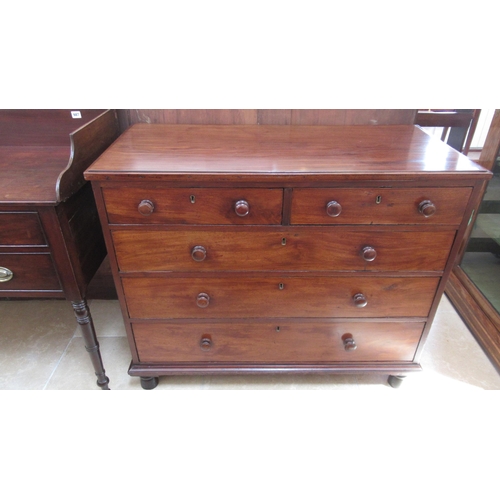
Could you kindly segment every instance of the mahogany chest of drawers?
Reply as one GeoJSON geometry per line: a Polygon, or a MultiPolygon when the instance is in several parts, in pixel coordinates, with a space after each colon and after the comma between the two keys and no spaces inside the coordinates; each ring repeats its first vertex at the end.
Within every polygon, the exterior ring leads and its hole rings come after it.
{"type": "Polygon", "coordinates": [[[137,124],[126,131],[84,174],[93,185],[133,358],[128,373],[140,377],[143,388],[155,388],[159,376],[173,374],[250,373],[275,372],[345,372],[376,371],[387,373],[393,387],[407,371],[420,370],[419,359],[455,257],[467,238],[470,226],[490,173],[414,126],[211,126],[137,124]]]}

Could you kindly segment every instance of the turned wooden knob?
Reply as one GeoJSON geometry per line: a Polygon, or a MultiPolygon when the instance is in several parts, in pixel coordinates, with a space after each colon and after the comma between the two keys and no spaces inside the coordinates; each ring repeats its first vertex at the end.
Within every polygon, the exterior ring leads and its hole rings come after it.
{"type": "Polygon", "coordinates": [[[154,211],[154,205],[152,201],[148,200],[143,200],[138,204],[138,209],[139,213],[145,216],[151,215],[154,211]]]}
{"type": "Polygon", "coordinates": [[[361,254],[364,260],[368,262],[374,261],[377,255],[377,254],[376,250],[372,247],[371,246],[367,246],[362,249],[361,254]]]}
{"type": "Polygon", "coordinates": [[[358,348],[352,335],[353,334],[347,333],[342,336],[343,346],[344,344],[344,349],[347,351],[352,351],[358,348]]]}
{"type": "Polygon", "coordinates": [[[235,212],[238,216],[243,217],[249,214],[249,203],[245,200],[240,200],[235,203],[235,212]]]}
{"type": "Polygon", "coordinates": [[[200,346],[203,351],[207,351],[211,349],[212,345],[211,335],[203,335],[200,341],[200,346]]]}
{"type": "Polygon", "coordinates": [[[205,260],[207,254],[206,249],[202,246],[194,246],[191,252],[192,259],[198,262],[205,260]]]}
{"type": "Polygon", "coordinates": [[[367,300],[365,296],[361,293],[358,293],[353,296],[353,301],[355,306],[359,308],[362,308],[366,306],[367,304],[367,300]]]}
{"type": "Polygon", "coordinates": [[[342,206],[336,201],[331,201],[327,204],[326,209],[326,211],[327,215],[331,217],[335,217],[339,216],[342,210],[342,206]]]}
{"type": "Polygon", "coordinates": [[[418,209],[421,214],[425,217],[427,218],[433,216],[436,211],[436,207],[432,201],[428,200],[423,200],[419,205],[418,209]]]}
{"type": "Polygon", "coordinates": [[[196,303],[198,307],[203,308],[209,307],[208,306],[210,302],[210,298],[208,294],[204,293],[199,293],[196,299],[196,303]]]}

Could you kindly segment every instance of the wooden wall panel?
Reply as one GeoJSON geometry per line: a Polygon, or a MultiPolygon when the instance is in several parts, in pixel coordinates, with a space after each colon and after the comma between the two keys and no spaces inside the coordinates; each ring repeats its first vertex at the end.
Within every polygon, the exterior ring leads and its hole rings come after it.
{"type": "Polygon", "coordinates": [[[365,125],[414,124],[416,110],[400,110],[396,109],[382,110],[375,109],[367,110],[356,109],[352,110],[341,109],[297,110],[276,109],[254,110],[249,109],[231,110],[118,110],[122,131],[136,123],[142,122],[147,123],[188,124],[232,124],[239,125],[243,124],[292,125],[365,125]]]}
{"type": "Polygon", "coordinates": [[[291,125],[291,120],[292,110],[287,110],[280,109],[276,110],[258,110],[258,124],[263,125],[291,125]]]}
{"type": "Polygon", "coordinates": [[[477,163],[486,168],[493,171],[499,152],[500,154],[500,110],[496,109],[484,145],[477,163]]]}

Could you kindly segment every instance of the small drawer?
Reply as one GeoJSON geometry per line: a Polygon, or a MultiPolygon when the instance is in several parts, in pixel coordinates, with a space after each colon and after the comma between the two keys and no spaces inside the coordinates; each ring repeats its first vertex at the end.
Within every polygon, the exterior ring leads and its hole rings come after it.
{"type": "Polygon", "coordinates": [[[57,291],[61,291],[61,286],[58,279],[50,254],[33,254],[29,253],[17,254],[5,254],[0,254],[0,291],[40,291],[44,290],[57,291]]]}
{"type": "Polygon", "coordinates": [[[141,271],[278,271],[282,272],[299,271],[349,271],[354,270],[377,271],[443,271],[455,236],[455,231],[407,231],[371,228],[361,229],[349,229],[341,226],[335,230],[313,227],[298,227],[279,230],[235,228],[220,229],[196,228],[181,230],[163,228],[159,230],[142,229],[114,229],[112,233],[120,272],[141,271]]]}
{"type": "Polygon", "coordinates": [[[382,189],[317,188],[319,189],[295,189],[293,193],[291,215],[291,224],[438,224],[457,225],[461,223],[466,206],[472,192],[472,188],[422,188],[400,189],[380,188],[382,189]]]}
{"type": "Polygon", "coordinates": [[[0,215],[0,246],[47,246],[37,213],[3,212],[0,215]]]}
{"type": "Polygon", "coordinates": [[[193,362],[197,363],[232,362],[265,364],[270,363],[361,362],[412,361],[423,329],[424,323],[399,323],[395,322],[367,323],[354,322],[334,323],[302,323],[282,322],[278,320],[274,322],[258,323],[136,323],[132,325],[140,363],[180,363],[193,362]]]}
{"type": "Polygon", "coordinates": [[[172,189],[138,188],[122,189],[104,188],[103,192],[109,223],[114,224],[201,224],[205,225],[216,224],[280,224],[282,219],[283,190],[279,189],[252,189],[184,188],[172,189]]]}
{"type": "Polygon", "coordinates": [[[350,317],[357,318],[378,317],[427,317],[440,279],[430,277],[398,278],[352,277],[309,277],[282,275],[258,277],[238,274],[231,277],[212,276],[185,278],[171,277],[121,278],[127,302],[127,308],[131,319],[195,318],[199,319],[287,317],[294,318],[311,318],[350,317]]]}

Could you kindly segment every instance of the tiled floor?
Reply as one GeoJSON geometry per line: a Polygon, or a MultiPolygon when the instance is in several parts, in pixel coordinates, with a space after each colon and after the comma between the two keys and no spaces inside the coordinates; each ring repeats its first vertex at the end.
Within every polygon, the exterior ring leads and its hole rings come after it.
{"type": "MultiPolygon", "coordinates": [[[[69,304],[59,300],[30,300],[26,301],[0,301],[0,389],[99,390],[91,363],[69,304]]],[[[476,389],[500,389],[500,376],[463,323],[446,297],[443,297],[421,361],[423,372],[410,373],[398,391],[438,390],[469,391],[476,389]]],[[[386,382],[387,375],[325,375],[244,376],[191,376],[163,377],[155,390],[174,389],[316,389],[335,390],[394,391],[386,382]]],[[[118,302],[113,300],[93,300],[90,305],[101,348],[103,359],[112,390],[142,390],[138,378],[127,375],[130,356],[118,302]]]]}

